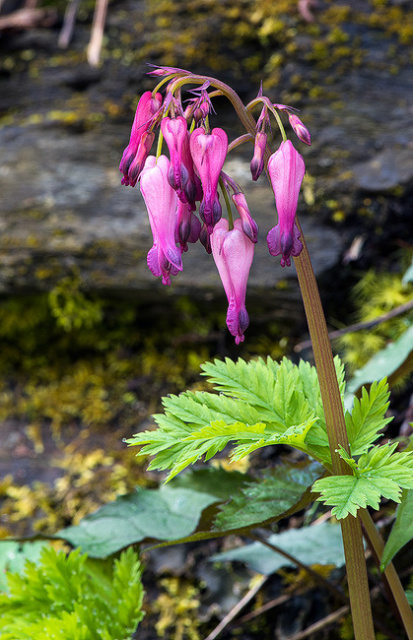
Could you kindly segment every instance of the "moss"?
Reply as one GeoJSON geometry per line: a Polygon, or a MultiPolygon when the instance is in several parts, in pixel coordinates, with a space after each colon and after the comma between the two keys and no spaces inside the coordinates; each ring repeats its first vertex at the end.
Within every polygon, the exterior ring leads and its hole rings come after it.
{"type": "Polygon", "coordinates": [[[199,629],[200,623],[198,613],[198,609],[200,605],[199,594],[199,590],[190,583],[182,578],[174,578],[164,578],[160,583],[164,590],[158,597],[153,606],[153,611],[160,614],[155,627],[158,636],[162,638],[166,636],[172,640],[184,640],[182,639],[196,640],[200,639],[199,629]]]}
{"type": "MultiPolygon", "coordinates": [[[[355,322],[369,322],[386,314],[395,308],[406,303],[411,300],[413,287],[411,283],[402,284],[401,274],[389,273],[376,273],[372,270],[367,272],[353,290],[353,296],[356,309],[355,322]]],[[[369,359],[389,342],[397,339],[413,321],[413,315],[410,311],[380,323],[366,330],[345,334],[338,340],[343,359],[351,372],[363,366],[369,359]]]]}

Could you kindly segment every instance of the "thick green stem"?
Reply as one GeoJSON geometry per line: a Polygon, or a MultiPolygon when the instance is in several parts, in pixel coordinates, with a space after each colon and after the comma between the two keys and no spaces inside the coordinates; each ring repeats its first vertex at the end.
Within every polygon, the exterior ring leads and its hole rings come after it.
{"type": "MultiPolygon", "coordinates": [[[[300,234],[304,247],[300,255],[295,259],[295,263],[313,348],[315,363],[318,375],[325,416],[334,475],[343,475],[352,473],[337,452],[338,444],[348,451],[348,441],[342,403],[324,314],[316,281],[303,234],[300,234]]],[[[341,523],[353,623],[356,640],[375,640],[366,565],[360,520],[349,515],[341,523]]]]}

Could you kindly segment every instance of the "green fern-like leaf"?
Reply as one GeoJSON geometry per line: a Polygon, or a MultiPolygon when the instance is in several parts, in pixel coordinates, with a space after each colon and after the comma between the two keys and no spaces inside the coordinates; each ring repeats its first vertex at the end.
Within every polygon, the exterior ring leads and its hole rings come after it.
{"type": "Polygon", "coordinates": [[[346,518],[349,514],[355,516],[359,508],[365,508],[369,506],[378,510],[381,497],[400,502],[402,490],[413,488],[413,452],[396,452],[397,443],[373,446],[369,452],[360,457],[357,462],[343,451],[339,451],[343,458],[349,465],[355,475],[343,476],[331,476],[317,480],[313,485],[312,490],[321,494],[320,499],[327,505],[333,506],[332,513],[338,519],[346,518]]]}
{"type": "Polygon", "coordinates": [[[385,415],[389,405],[389,394],[387,380],[384,379],[379,382],[376,381],[372,383],[369,392],[363,387],[361,399],[355,398],[352,413],[346,412],[346,424],[352,456],[356,456],[365,453],[369,448],[378,438],[382,429],[391,421],[392,417],[386,418],[385,415]]]}
{"type": "Polygon", "coordinates": [[[143,614],[141,610],[143,595],[140,564],[134,551],[130,548],[114,563],[112,575],[102,568],[102,564],[91,564],[86,555],[77,550],[67,555],[62,552],[57,552],[51,547],[46,547],[41,553],[39,564],[27,561],[23,575],[8,574],[8,594],[0,594],[0,637],[4,640],[30,640],[41,638],[52,640],[65,640],[77,638],[83,640],[129,640],[143,614]]]}
{"type": "Polygon", "coordinates": [[[208,382],[212,384],[215,390],[247,402],[252,406],[266,409],[271,412],[276,381],[276,373],[280,365],[269,357],[266,363],[262,358],[246,363],[242,358],[234,362],[227,357],[223,363],[217,359],[212,363],[201,364],[202,375],[208,376],[208,382]]]}
{"type": "MultiPolygon", "coordinates": [[[[240,359],[235,363],[228,359],[203,365],[204,372],[219,393],[189,392],[163,399],[164,413],[153,416],[159,429],[138,434],[126,442],[141,446],[140,455],[154,455],[150,468],[170,471],[169,479],[191,464],[203,457],[207,460],[232,442],[235,446],[231,456],[238,459],[262,447],[277,444],[289,444],[313,455],[322,462],[329,461],[329,449],[317,375],[314,368],[304,362],[297,366],[285,359],[279,364],[268,358],[266,362],[261,359],[247,363],[240,359]]],[[[336,365],[342,389],[343,385],[343,367],[337,359],[336,365]]]]}

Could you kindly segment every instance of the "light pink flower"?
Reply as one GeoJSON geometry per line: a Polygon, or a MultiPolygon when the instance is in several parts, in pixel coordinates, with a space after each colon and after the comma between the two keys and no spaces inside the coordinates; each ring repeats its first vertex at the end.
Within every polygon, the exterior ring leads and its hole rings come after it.
{"type": "Polygon", "coordinates": [[[203,192],[203,198],[199,210],[201,219],[205,222],[208,232],[211,233],[215,224],[221,219],[222,211],[217,192],[217,188],[220,174],[227,154],[228,146],[228,139],[226,134],[221,128],[214,128],[210,134],[206,134],[204,129],[201,127],[192,132],[190,139],[190,149],[194,164],[201,181],[203,192]]]}
{"type": "Polygon", "coordinates": [[[303,246],[299,238],[300,233],[295,223],[295,219],[298,201],[298,197],[305,171],[305,165],[302,157],[297,151],[289,140],[281,143],[280,147],[270,158],[268,164],[268,171],[274,193],[278,216],[278,224],[269,231],[267,241],[270,254],[274,256],[282,255],[281,266],[291,266],[290,256],[299,256],[303,246]]]}
{"type": "Polygon", "coordinates": [[[230,230],[227,219],[222,219],[216,224],[210,237],[213,256],[221,278],[226,294],[229,303],[226,320],[229,331],[235,338],[236,345],[244,340],[244,333],[248,326],[249,319],[245,304],[247,281],[253,258],[254,245],[242,230],[242,222],[238,218],[234,224],[234,229],[230,230]]]}
{"type": "Polygon", "coordinates": [[[181,250],[175,245],[175,232],[178,198],[168,181],[168,174],[170,167],[169,159],[165,156],[160,156],[158,160],[152,155],[147,160],[141,175],[140,185],[142,194],[147,208],[154,242],[152,249],[148,253],[147,262],[149,268],[155,276],[162,276],[163,285],[170,285],[170,276],[175,275],[182,270],[181,250]]]}
{"type": "Polygon", "coordinates": [[[162,101],[161,93],[157,93],[154,99],[151,92],[147,90],[141,97],[138,103],[131,131],[129,143],[123,153],[119,168],[124,175],[121,182],[126,186],[135,186],[137,180],[145,160],[149,152],[148,145],[153,143],[154,135],[150,139],[147,135],[142,139],[144,135],[148,133],[153,121],[153,117],[161,107],[162,101]],[[130,175],[130,168],[139,152],[140,157],[139,164],[135,162],[134,167],[133,176],[130,175]],[[139,149],[141,142],[142,141],[143,147],[139,149]]]}

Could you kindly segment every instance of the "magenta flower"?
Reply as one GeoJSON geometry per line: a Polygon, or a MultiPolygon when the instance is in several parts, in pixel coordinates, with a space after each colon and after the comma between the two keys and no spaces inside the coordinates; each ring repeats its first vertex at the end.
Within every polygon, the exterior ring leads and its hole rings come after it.
{"type": "Polygon", "coordinates": [[[170,167],[170,162],[166,156],[161,156],[157,161],[154,156],[150,156],[147,160],[141,175],[140,185],[142,194],[147,207],[154,243],[148,254],[147,261],[149,268],[156,277],[162,276],[162,284],[170,285],[170,276],[175,275],[182,270],[181,250],[175,245],[175,232],[178,198],[168,181],[168,174],[170,167]]]}
{"type": "Polygon", "coordinates": [[[192,132],[190,139],[190,149],[194,164],[201,181],[203,192],[203,198],[199,208],[199,212],[201,219],[205,222],[208,232],[211,233],[215,224],[221,219],[222,211],[217,192],[217,188],[220,174],[225,161],[228,149],[228,139],[226,134],[221,128],[214,128],[210,134],[206,134],[204,129],[201,127],[192,132]]]}
{"type": "Polygon", "coordinates": [[[237,219],[234,224],[234,229],[230,230],[227,219],[222,219],[216,224],[210,237],[213,256],[221,278],[226,294],[229,303],[226,320],[229,331],[235,338],[236,345],[244,340],[244,333],[248,326],[249,319],[245,304],[247,281],[253,258],[254,245],[248,237],[243,233],[241,220],[237,219]]]}
{"type": "Polygon", "coordinates": [[[261,174],[264,168],[264,155],[266,147],[267,141],[267,134],[264,132],[258,132],[255,137],[254,146],[254,152],[253,157],[251,161],[250,168],[253,180],[256,181],[261,174]]]}
{"type": "Polygon", "coordinates": [[[296,114],[290,113],[289,116],[289,121],[294,131],[299,139],[306,144],[310,146],[311,144],[311,136],[309,131],[307,128],[296,114]]]}
{"type": "Polygon", "coordinates": [[[176,218],[175,237],[175,241],[180,244],[181,251],[184,252],[188,250],[187,243],[195,243],[199,239],[201,230],[201,224],[198,218],[193,213],[190,205],[179,200],[178,203],[176,218]]]}
{"type": "Polygon", "coordinates": [[[257,242],[258,231],[258,227],[256,223],[252,217],[251,217],[244,193],[242,192],[237,192],[232,195],[232,199],[236,207],[241,219],[242,229],[244,233],[253,243],[257,242]]]}
{"type": "Polygon", "coordinates": [[[151,145],[154,138],[153,133],[151,138],[143,135],[148,133],[153,121],[153,117],[162,105],[162,97],[159,92],[154,99],[151,92],[147,91],[141,97],[138,103],[131,131],[129,143],[123,153],[119,168],[124,175],[121,182],[126,186],[135,186],[135,185],[148,153],[148,145],[151,145]],[[134,164],[132,177],[130,174],[130,166],[134,164]],[[134,163],[137,154],[139,154],[139,162],[134,163]],[[142,141],[143,145],[139,150],[139,148],[142,141]]]}
{"type": "Polygon", "coordinates": [[[168,176],[169,183],[176,192],[181,201],[190,203],[192,210],[195,210],[196,184],[194,169],[189,147],[189,134],[187,130],[187,123],[184,117],[180,116],[173,119],[167,117],[162,119],[161,124],[161,129],[168,147],[170,154],[171,164],[168,176]]]}
{"type": "Polygon", "coordinates": [[[121,182],[127,186],[131,186],[134,187],[142,171],[151,149],[156,134],[144,131],[140,140],[136,154],[129,167],[127,177],[124,177],[121,182]]]}
{"type": "Polygon", "coordinates": [[[303,246],[299,238],[300,233],[295,223],[295,219],[298,201],[298,197],[305,171],[305,166],[303,158],[295,149],[292,143],[288,140],[281,143],[280,147],[270,158],[268,164],[268,171],[274,193],[278,216],[278,224],[269,231],[267,241],[270,254],[274,256],[282,255],[281,266],[291,266],[290,256],[299,256],[303,246]]]}

